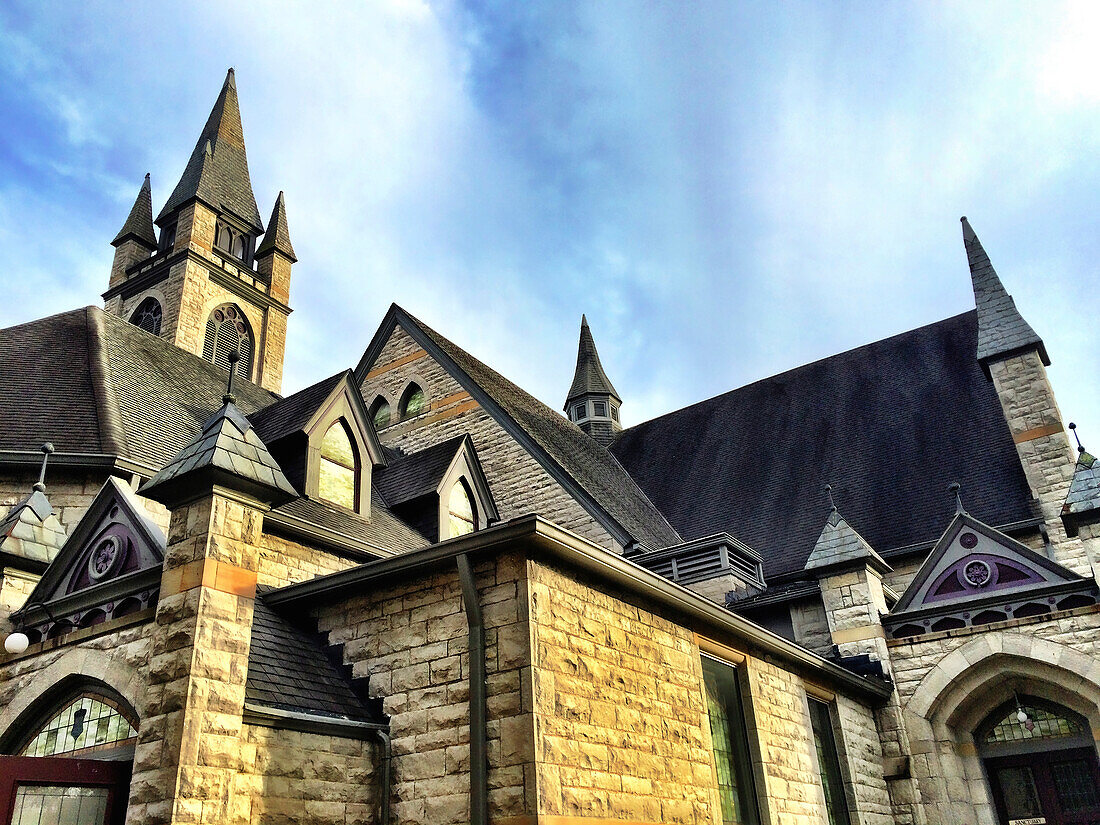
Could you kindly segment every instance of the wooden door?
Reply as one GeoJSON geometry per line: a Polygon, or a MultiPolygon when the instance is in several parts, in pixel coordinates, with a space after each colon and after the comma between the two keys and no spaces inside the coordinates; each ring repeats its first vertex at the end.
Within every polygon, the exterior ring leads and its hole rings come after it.
{"type": "Polygon", "coordinates": [[[1003,825],[1100,825],[1100,767],[1094,747],[1057,750],[985,759],[985,765],[999,821],[1003,825]]]}
{"type": "Polygon", "coordinates": [[[122,825],[125,819],[131,772],[131,762],[54,757],[30,757],[0,756],[0,824],[5,825],[122,825]]]}

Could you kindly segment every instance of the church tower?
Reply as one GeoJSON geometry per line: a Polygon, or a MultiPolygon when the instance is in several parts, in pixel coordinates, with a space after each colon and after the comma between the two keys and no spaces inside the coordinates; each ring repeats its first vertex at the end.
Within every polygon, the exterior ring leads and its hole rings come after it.
{"type": "Polygon", "coordinates": [[[582,314],[582,319],[575,375],[566,400],[565,411],[570,420],[604,446],[609,445],[622,428],[619,417],[621,400],[602,367],[586,317],[582,314]]]}
{"type": "Polygon", "coordinates": [[[231,68],[183,173],[155,221],[160,228],[159,242],[153,235],[151,192],[148,176],[123,227],[112,244],[117,247],[108,290],[103,294],[106,310],[172,342],[186,350],[229,369],[229,353],[239,351],[238,375],[275,392],[281,389],[287,323],[291,266],[296,260],[288,231],[284,195],[280,191],[265,235],[249,175],[234,74],[231,68]]]}

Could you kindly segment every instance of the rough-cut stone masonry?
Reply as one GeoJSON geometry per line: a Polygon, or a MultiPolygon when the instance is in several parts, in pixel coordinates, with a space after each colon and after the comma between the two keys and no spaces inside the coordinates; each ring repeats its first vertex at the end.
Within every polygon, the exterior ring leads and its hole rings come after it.
{"type": "Polygon", "coordinates": [[[828,654],[832,647],[832,637],[823,603],[818,599],[812,598],[791,603],[790,608],[794,640],[806,648],[822,655],[828,654]]]}
{"type": "Polygon", "coordinates": [[[395,422],[402,393],[410,381],[416,381],[425,391],[430,408],[417,417],[382,429],[378,435],[386,446],[413,452],[467,432],[472,438],[502,520],[532,513],[537,513],[607,549],[621,551],[604,528],[541,467],[492,417],[476,404],[455,380],[398,326],[383,348],[372,370],[382,370],[389,364],[400,364],[367,378],[362,385],[363,395],[369,405],[379,393],[388,400],[395,422]]]}
{"type": "Polygon", "coordinates": [[[248,810],[247,821],[256,825],[373,825],[377,820],[378,791],[380,780],[378,773],[378,747],[370,742],[319,734],[277,729],[245,724],[241,736],[241,772],[235,777],[235,794],[248,810]]]}
{"type": "Polygon", "coordinates": [[[841,749],[842,764],[847,766],[846,784],[849,798],[854,802],[856,818],[860,825],[896,825],[883,773],[883,756],[881,743],[877,733],[875,714],[865,706],[843,696],[837,696],[836,704],[841,733],[838,744],[841,749]]]}
{"type": "Polygon", "coordinates": [[[301,544],[282,537],[264,533],[262,540],[257,572],[259,584],[278,587],[303,581],[353,566],[355,562],[326,551],[301,544]]]}

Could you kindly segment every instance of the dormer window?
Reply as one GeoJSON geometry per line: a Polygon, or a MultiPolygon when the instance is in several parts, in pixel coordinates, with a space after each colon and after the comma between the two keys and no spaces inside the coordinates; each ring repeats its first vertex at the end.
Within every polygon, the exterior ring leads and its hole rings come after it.
{"type": "Polygon", "coordinates": [[[403,394],[400,406],[401,418],[406,418],[414,416],[424,411],[426,404],[426,398],[423,390],[417,383],[410,383],[403,394]]]}
{"type": "Polygon", "coordinates": [[[359,460],[346,424],[341,418],[328,428],[321,444],[319,476],[319,497],[330,502],[353,510],[357,509],[357,494],[359,483],[359,460]]]}
{"type": "Polygon", "coordinates": [[[448,503],[449,527],[449,537],[451,538],[472,533],[477,529],[477,519],[471,494],[465,480],[460,478],[451,488],[448,503]]]}
{"type": "Polygon", "coordinates": [[[389,402],[381,395],[375,399],[370,408],[370,415],[376,430],[381,429],[389,425],[391,417],[391,412],[389,402]]]}

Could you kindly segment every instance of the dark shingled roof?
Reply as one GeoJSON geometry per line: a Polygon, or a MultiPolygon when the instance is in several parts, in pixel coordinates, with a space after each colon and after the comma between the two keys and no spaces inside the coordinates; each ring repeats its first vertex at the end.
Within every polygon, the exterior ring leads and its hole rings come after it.
{"type": "Polygon", "coordinates": [[[259,436],[266,444],[271,444],[286,436],[302,430],[306,424],[344,376],[348,374],[348,369],[320,381],[290,396],[283,398],[256,412],[252,413],[249,417],[259,436]]]}
{"type": "Polygon", "coordinates": [[[270,251],[278,251],[295,263],[297,259],[290,239],[286,216],[284,193],[280,191],[267,226],[267,230],[255,254],[257,258],[270,251]]]}
{"type": "Polygon", "coordinates": [[[961,221],[976,303],[978,323],[976,358],[983,362],[998,356],[1006,356],[1032,346],[1038,350],[1045,365],[1050,363],[1043,342],[1028,323],[1023,319],[999,278],[978,238],[965,217],[961,221]]]}
{"type": "Polygon", "coordinates": [[[157,223],[162,226],[175,210],[196,198],[216,209],[225,209],[249,224],[256,233],[263,232],[263,226],[251,186],[233,68],[228,70],[224,84],[187,164],[180,180],[158,216],[157,223]]]}
{"type": "Polygon", "coordinates": [[[245,701],[268,707],[358,721],[373,721],[373,717],[355,693],[346,677],[328,658],[317,635],[308,633],[297,627],[268,606],[261,591],[255,601],[245,694],[245,701]]]}
{"type": "Polygon", "coordinates": [[[400,308],[394,307],[399,321],[414,325],[516,424],[576,483],[636,540],[655,550],[681,542],[681,538],[610,452],[565,418],[400,308]]]}
{"type": "Polygon", "coordinates": [[[995,390],[974,357],[977,334],[977,315],[972,311],[768,378],[623,431],[610,449],[686,539],[727,531],[761,554],[766,577],[801,571],[820,534],[826,503],[822,487],[829,482],[848,521],[881,554],[912,544],[935,542],[955,512],[946,488],[951,481],[960,481],[970,510],[987,523],[1001,526],[1034,518],[1030,492],[995,390]]]}
{"type": "Polygon", "coordinates": [[[168,464],[155,473],[141,489],[141,495],[156,498],[165,491],[177,488],[188,478],[214,471],[218,478],[230,478],[227,486],[243,485],[243,489],[266,501],[281,503],[298,495],[245,416],[226,396],[226,402],[206,423],[201,434],[189,444],[168,464]]]}
{"type": "Polygon", "coordinates": [[[147,173],[134,204],[123,226],[112,242],[112,246],[118,246],[129,238],[133,238],[154,250],[157,246],[152,214],[150,175],[147,173]]]}
{"type": "Polygon", "coordinates": [[[284,514],[365,543],[397,553],[420,549],[426,546],[431,542],[392,514],[372,483],[371,500],[371,516],[369,521],[347,510],[308,498],[298,498],[272,510],[275,515],[284,514]]]}
{"type": "Polygon", "coordinates": [[[586,317],[582,314],[582,320],[575,373],[566,401],[566,410],[574,399],[587,394],[609,395],[620,401],[622,401],[603,369],[586,317]]]}
{"type": "Polygon", "coordinates": [[[1074,516],[1100,510],[1100,462],[1088,452],[1081,449],[1062,510],[1062,516],[1074,516]]]}
{"type": "Polygon", "coordinates": [[[385,501],[391,506],[396,506],[436,491],[466,436],[460,435],[412,454],[395,454],[386,467],[376,471],[373,478],[385,501]]]}

